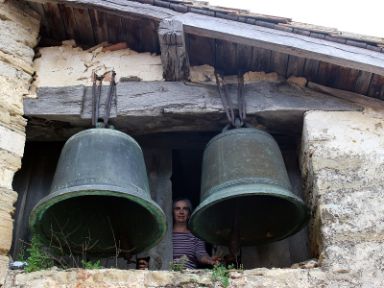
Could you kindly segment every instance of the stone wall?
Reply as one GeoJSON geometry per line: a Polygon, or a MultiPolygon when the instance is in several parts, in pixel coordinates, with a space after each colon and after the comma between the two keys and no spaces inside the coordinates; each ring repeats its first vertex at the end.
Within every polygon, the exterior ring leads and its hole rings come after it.
{"type": "Polygon", "coordinates": [[[17,198],[17,193],[12,190],[12,181],[14,173],[20,168],[25,142],[25,128],[26,120],[22,117],[23,113],[22,101],[23,97],[28,91],[33,72],[32,63],[34,55],[33,47],[37,44],[37,40],[39,31],[39,20],[36,14],[29,10],[25,5],[18,1],[0,1],[0,120],[0,287],[3,283],[8,267],[8,253],[11,248],[13,224],[12,214],[14,209],[13,205],[17,198]]]}
{"type": "MultiPolygon", "coordinates": [[[[371,116],[362,112],[329,112],[313,111],[305,114],[301,151],[301,167],[306,186],[307,203],[311,207],[312,215],[310,224],[311,238],[313,252],[319,256],[319,261],[313,260],[298,264],[288,269],[267,269],[263,268],[244,271],[231,271],[230,276],[230,287],[293,287],[297,288],[322,287],[384,287],[384,186],[384,117],[371,116]]],[[[211,272],[202,270],[182,272],[119,270],[114,269],[92,270],[73,269],[68,271],[52,270],[31,273],[13,272],[8,273],[5,287],[95,287],[221,287],[219,283],[214,281],[211,272]]]]}
{"type": "Polygon", "coordinates": [[[311,112],[306,114],[303,131],[301,162],[302,170],[307,186],[307,196],[312,212],[312,220],[310,224],[312,249],[318,254],[321,267],[330,273],[343,274],[350,278],[350,287],[384,287],[384,157],[384,112],[381,117],[359,112],[311,112]]]}

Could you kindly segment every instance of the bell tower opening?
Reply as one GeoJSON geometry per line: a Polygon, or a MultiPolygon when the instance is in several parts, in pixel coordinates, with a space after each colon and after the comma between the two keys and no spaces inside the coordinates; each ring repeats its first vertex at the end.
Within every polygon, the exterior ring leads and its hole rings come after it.
{"type": "MultiPolygon", "coordinates": [[[[164,204],[163,209],[167,216],[168,227],[172,227],[172,199],[189,198],[194,209],[200,204],[203,153],[207,143],[220,132],[179,132],[150,134],[135,137],[144,152],[152,196],[155,202],[164,204]]],[[[23,240],[29,243],[30,237],[28,226],[28,218],[31,210],[38,201],[48,194],[57,162],[64,142],[27,142],[22,167],[14,179],[14,188],[19,194],[15,218],[15,225],[12,255],[16,258],[23,240]]],[[[307,227],[286,239],[268,244],[241,248],[241,262],[246,270],[261,267],[289,267],[293,264],[304,261],[310,258],[307,227]]],[[[284,136],[273,134],[281,151],[292,188],[292,192],[303,199],[301,177],[298,162],[298,138],[284,136]]],[[[156,270],[167,269],[172,256],[172,247],[168,237],[163,246],[156,248],[162,253],[162,264],[152,268],[156,270]]],[[[134,264],[130,267],[120,258],[117,266],[115,259],[105,259],[101,262],[104,267],[135,268],[134,264]]],[[[216,252],[216,247],[212,247],[207,243],[208,252],[216,252]]],[[[229,211],[219,211],[225,215],[229,211]]]]}

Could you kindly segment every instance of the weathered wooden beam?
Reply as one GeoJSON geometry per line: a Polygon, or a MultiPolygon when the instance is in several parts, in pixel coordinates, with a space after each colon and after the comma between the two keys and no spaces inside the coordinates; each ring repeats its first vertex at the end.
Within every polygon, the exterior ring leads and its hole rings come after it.
{"type": "MultiPolygon", "coordinates": [[[[117,97],[112,109],[110,122],[118,128],[133,134],[143,134],[159,132],[182,131],[217,131],[227,124],[220,97],[215,86],[176,82],[125,82],[117,84],[117,97]]],[[[302,87],[298,87],[285,83],[259,82],[252,84],[246,84],[244,88],[244,95],[247,102],[248,121],[252,124],[262,124],[272,131],[285,134],[296,133],[301,133],[302,120],[304,112],[311,110],[362,110],[362,106],[302,87]]],[[[26,117],[32,119],[29,129],[35,127],[35,135],[43,139],[49,130],[52,135],[58,134],[64,137],[68,133],[91,126],[91,87],[76,86],[72,87],[47,88],[39,88],[37,92],[38,98],[34,99],[28,98],[24,100],[24,113],[26,117]]],[[[229,85],[228,90],[235,104],[237,95],[237,87],[229,85]]],[[[104,116],[104,106],[100,107],[100,116],[104,116]]],[[[103,95],[107,95],[106,86],[103,95]]],[[[103,98],[100,103],[105,103],[103,98]]]]}
{"type": "Polygon", "coordinates": [[[149,5],[131,1],[117,0],[110,0],[106,1],[98,0],[26,0],[30,2],[43,3],[53,3],[62,4],[74,7],[78,7],[93,8],[102,11],[122,16],[127,16],[127,14],[135,15],[141,17],[141,16],[150,18],[157,21],[177,15],[181,14],[170,9],[149,5]]]}
{"type": "Polygon", "coordinates": [[[287,32],[238,22],[234,21],[189,13],[174,17],[174,19],[183,23],[184,31],[186,33],[233,42],[288,54],[290,55],[312,59],[369,72],[384,75],[384,53],[377,52],[365,49],[325,40],[287,32]]]}
{"type": "Polygon", "coordinates": [[[384,102],[381,100],[356,93],[348,91],[333,88],[325,86],[312,82],[308,82],[308,87],[315,91],[333,96],[350,102],[361,106],[365,108],[364,110],[368,112],[376,114],[382,116],[384,112],[384,102]]]}
{"type": "Polygon", "coordinates": [[[161,57],[163,69],[163,76],[165,80],[170,81],[174,81],[185,80],[189,78],[189,63],[188,56],[186,50],[185,38],[182,23],[178,21],[171,19],[166,19],[160,22],[159,31],[159,38],[161,53],[161,57]]]}

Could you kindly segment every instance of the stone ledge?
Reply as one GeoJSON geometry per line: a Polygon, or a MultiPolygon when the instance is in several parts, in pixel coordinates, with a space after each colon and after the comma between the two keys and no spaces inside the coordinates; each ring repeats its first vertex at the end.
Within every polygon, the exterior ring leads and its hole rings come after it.
{"type": "MultiPolygon", "coordinates": [[[[212,280],[212,272],[207,270],[188,270],[184,272],[153,271],[123,270],[110,269],[92,270],[74,269],[66,271],[53,270],[34,272],[29,274],[18,272],[10,272],[7,282],[13,283],[14,287],[22,288],[35,287],[90,287],[94,288],[109,287],[199,287],[222,287],[217,283],[212,280]]],[[[256,270],[238,271],[232,271],[229,276],[231,285],[230,287],[291,287],[299,288],[318,287],[322,284],[326,283],[326,278],[323,272],[318,269],[254,269],[256,270]]],[[[5,288],[12,287],[6,285],[5,288]]]]}
{"type": "MultiPolygon", "coordinates": [[[[40,271],[27,274],[22,272],[12,271],[8,273],[4,288],[57,287],[90,287],[95,288],[116,287],[153,287],[187,287],[191,288],[204,287],[222,287],[219,283],[212,280],[212,272],[205,270],[188,270],[184,272],[150,271],[106,269],[96,270],[91,270],[75,269],[64,271],[52,269],[53,270],[40,271]]],[[[353,287],[382,287],[383,281],[381,277],[381,272],[369,269],[377,269],[376,265],[365,270],[355,270],[346,268],[341,266],[335,269],[324,269],[320,268],[308,269],[267,269],[263,268],[251,270],[239,271],[231,271],[229,275],[230,287],[242,287],[246,288],[263,287],[286,288],[353,287]]]]}

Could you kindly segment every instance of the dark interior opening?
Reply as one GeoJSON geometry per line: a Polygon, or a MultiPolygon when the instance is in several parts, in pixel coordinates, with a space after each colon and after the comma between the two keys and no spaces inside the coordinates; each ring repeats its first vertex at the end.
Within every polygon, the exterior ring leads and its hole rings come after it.
{"type": "Polygon", "coordinates": [[[172,151],[172,169],[173,171],[171,179],[172,183],[172,189],[173,199],[188,198],[191,202],[195,209],[199,203],[200,197],[201,169],[203,153],[203,149],[190,149],[186,150],[178,149],[172,151]]]}

